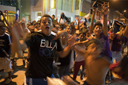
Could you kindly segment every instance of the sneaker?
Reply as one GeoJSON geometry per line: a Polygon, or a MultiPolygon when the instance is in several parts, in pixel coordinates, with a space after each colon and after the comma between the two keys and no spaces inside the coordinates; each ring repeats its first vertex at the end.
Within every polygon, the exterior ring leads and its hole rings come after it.
{"type": "Polygon", "coordinates": [[[5,84],[9,84],[12,80],[8,78],[7,79],[5,82],[5,84]]]}

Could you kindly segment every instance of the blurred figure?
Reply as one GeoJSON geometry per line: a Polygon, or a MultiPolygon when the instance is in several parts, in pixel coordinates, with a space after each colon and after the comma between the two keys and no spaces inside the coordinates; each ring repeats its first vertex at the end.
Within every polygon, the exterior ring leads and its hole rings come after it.
{"type": "Polygon", "coordinates": [[[33,20],[31,24],[32,25],[37,21],[35,20],[33,20]]]}
{"type": "Polygon", "coordinates": [[[112,64],[110,66],[110,71],[111,69],[113,73],[114,72],[117,76],[118,74],[118,79],[114,79],[116,80],[114,81],[110,84],[108,85],[128,85],[128,80],[127,82],[128,78],[128,53],[126,54],[125,54],[121,60],[122,61],[116,62],[118,63],[112,64]]]}
{"type": "MultiPolygon", "coordinates": [[[[77,45],[76,44],[73,48],[75,52],[76,57],[75,60],[74,69],[73,76],[73,80],[76,80],[77,75],[81,65],[82,65],[83,68],[85,67],[84,57],[85,56],[78,51],[85,51],[85,47],[86,49],[85,45],[81,44],[77,45]]],[[[82,33],[78,36],[81,37],[78,39],[81,39],[76,42],[79,42],[84,41],[85,40],[85,36],[84,33],[82,33]]],[[[83,71],[84,69],[81,70],[83,71]]]]}
{"type": "Polygon", "coordinates": [[[114,59],[116,62],[120,61],[122,57],[122,53],[121,49],[123,44],[126,37],[124,35],[125,31],[126,33],[127,27],[126,27],[124,31],[124,27],[121,26],[120,29],[120,31],[115,34],[114,35],[114,36],[112,40],[112,47],[111,48],[113,61],[114,59]]]}
{"type": "Polygon", "coordinates": [[[114,32],[113,27],[110,27],[109,31],[108,32],[109,35],[112,35],[110,34],[114,32]]]}
{"type": "Polygon", "coordinates": [[[69,34],[74,35],[75,31],[76,31],[75,27],[74,22],[72,22],[70,23],[71,29],[71,33],[69,34]]]}
{"type": "Polygon", "coordinates": [[[63,12],[62,12],[60,16],[59,22],[62,26],[62,29],[66,28],[65,27],[65,23],[70,23],[69,19],[67,18],[63,12]]]}
{"type": "Polygon", "coordinates": [[[109,69],[110,62],[110,58],[108,58],[108,57],[101,54],[102,50],[103,50],[103,46],[100,41],[96,39],[93,39],[89,41],[86,45],[86,51],[81,51],[83,54],[85,58],[86,75],[87,78],[85,82],[84,81],[84,85],[104,85],[105,83],[105,79],[107,72],[109,69]]]}
{"type": "Polygon", "coordinates": [[[30,25],[31,27],[31,23],[28,23],[27,25],[27,29],[30,25]]]}
{"type": "Polygon", "coordinates": [[[32,33],[34,32],[34,26],[29,26],[28,28],[31,34],[32,33]]]}
{"type": "Polygon", "coordinates": [[[34,28],[34,32],[38,32],[40,29],[38,22],[36,22],[33,24],[34,28]]]}
{"type": "MultiPolygon", "coordinates": [[[[63,76],[69,75],[70,64],[71,56],[71,50],[70,53],[64,58],[60,58],[59,56],[59,61],[61,64],[59,67],[59,74],[61,79],[63,80],[63,76]],[[66,62],[65,63],[65,61],[66,61],[66,62]]],[[[61,37],[62,45],[64,49],[68,44],[68,42],[67,42],[70,37],[71,39],[70,31],[71,33],[71,27],[69,26],[67,26],[65,30],[67,33],[61,37]]]]}
{"type": "Polygon", "coordinates": [[[5,33],[5,24],[2,22],[0,22],[0,70],[5,70],[3,71],[8,73],[7,79],[5,80],[5,84],[9,84],[12,80],[11,79],[11,72],[12,70],[10,57],[11,51],[11,39],[9,34],[5,33]]]}

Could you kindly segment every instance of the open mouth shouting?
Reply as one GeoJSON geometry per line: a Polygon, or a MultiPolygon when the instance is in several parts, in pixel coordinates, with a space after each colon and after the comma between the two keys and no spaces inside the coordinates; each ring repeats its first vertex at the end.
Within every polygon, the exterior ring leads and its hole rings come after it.
{"type": "Polygon", "coordinates": [[[44,28],[48,31],[49,31],[50,27],[48,27],[44,28]]]}

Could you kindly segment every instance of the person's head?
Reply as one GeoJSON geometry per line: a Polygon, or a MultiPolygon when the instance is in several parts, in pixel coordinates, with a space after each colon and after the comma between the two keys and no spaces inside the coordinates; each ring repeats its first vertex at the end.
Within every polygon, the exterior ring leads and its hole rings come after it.
{"type": "Polygon", "coordinates": [[[96,22],[94,26],[94,27],[93,31],[96,36],[99,36],[101,34],[102,30],[102,26],[101,22],[96,22]]]}
{"type": "Polygon", "coordinates": [[[89,54],[97,56],[102,52],[103,48],[103,47],[99,40],[95,39],[91,39],[86,45],[86,50],[89,54]]]}
{"type": "Polygon", "coordinates": [[[83,24],[84,25],[80,26],[80,30],[83,31],[88,28],[83,24]]]}
{"type": "Polygon", "coordinates": [[[70,25],[72,27],[74,27],[74,22],[71,22],[70,25]]]}
{"type": "Polygon", "coordinates": [[[65,15],[62,11],[61,16],[61,18],[64,19],[65,17],[65,15]]]}
{"type": "Polygon", "coordinates": [[[2,22],[0,22],[0,35],[3,35],[5,32],[5,24],[2,22]]]}
{"type": "Polygon", "coordinates": [[[51,31],[53,27],[53,23],[52,19],[50,15],[45,14],[45,16],[44,14],[41,18],[41,20],[40,24],[41,30],[45,35],[49,36],[51,33],[51,31]]]}
{"type": "Polygon", "coordinates": [[[71,27],[68,25],[66,28],[67,33],[70,34],[71,32],[71,27]]]}
{"type": "Polygon", "coordinates": [[[121,72],[123,79],[128,79],[128,53],[126,54],[125,54],[119,64],[120,69],[121,67],[121,72]]]}
{"type": "Polygon", "coordinates": [[[84,41],[85,39],[85,34],[84,33],[80,33],[79,38],[80,36],[80,41],[84,41]]]}
{"type": "Polygon", "coordinates": [[[30,32],[34,32],[34,26],[29,26],[28,28],[30,32]]]}
{"type": "Polygon", "coordinates": [[[53,21],[55,19],[55,15],[53,13],[52,17],[53,21]]]}
{"type": "Polygon", "coordinates": [[[33,24],[35,28],[38,28],[39,26],[38,22],[36,22],[33,24]]]}
{"type": "Polygon", "coordinates": [[[30,23],[28,23],[27,26],[27,28],[32,24],[30,23]]]}
{"type": "Polygon", "coordinates": [[[113,32],[111,31],[113,31],[113,27],[111,27],[109,31],[113,32]]]}
{"type": "Polygon", "coordinates": [[[90,30],[86,29],[83,31],[86,35],[86,37],[89,37],[90,35],[90,30]]]}
{"type": "Polygon", "coordinates": [[[59,26],[58,31],[62,31],[62,28],[60,27],[59,26]]]}
{"type": "Polygon", "coordinates": [[[33,20],[32,23],[35,23],[36,21],[37,20],[33,20]]]}

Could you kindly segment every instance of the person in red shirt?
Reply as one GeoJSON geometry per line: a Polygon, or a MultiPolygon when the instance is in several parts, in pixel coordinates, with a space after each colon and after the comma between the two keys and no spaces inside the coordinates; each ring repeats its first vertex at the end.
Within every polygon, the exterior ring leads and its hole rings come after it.
{"type": "MultiPolygon", "coordinates": [[[[110,68],[111,71],[118,75],[121,79],[121,81],[125,81],[126,84],[126,81],[128,85],[128,52],[127,54],[123,56],[122,60],[114,64],[111,64],[109,68],[110,68]]],[[[118,80],[117,80],[113,83],[118,82],[118,80]]]]}

